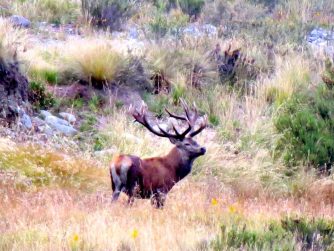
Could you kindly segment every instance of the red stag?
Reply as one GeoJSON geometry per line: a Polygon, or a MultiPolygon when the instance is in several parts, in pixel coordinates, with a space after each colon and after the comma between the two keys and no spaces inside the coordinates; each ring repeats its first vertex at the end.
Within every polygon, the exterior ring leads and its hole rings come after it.
{"type": "Polygon", "coordinates": [[[159,125],[151,126],[147,118],[147,108],[144,104],[139,111],[131,106],[130,112],[136,121],[146,127],[149,131],[158,136],[168,138],[171,143],[175,145],[166,156],[143,159],[132,155],[119,155],[114,157],[110,166],[110,174],[113,192],[112,201],[117,200],[121,192],[126,193],[129,198],[128,203],[132,204],[134,197],[145,198],[151,198],[152,205],[159,208],[163,206],[167,194],[175,184],[189,174],[191,170],[193,162],[196,158],[205,154],[206,149],[198,144],[193,137],[201,132],[207,125],[207,116],[201,118],[198,128],[195,131],[195,125],[199,117],[196,107],[190,109],[182,99],[182,104],[185,111],[185,115],[181,116],[173,114],[166,109],[166,111],[172,118],[187,122],[187,128],[181,134],[173,124],[173,134],[163,129],[159,125]]]}

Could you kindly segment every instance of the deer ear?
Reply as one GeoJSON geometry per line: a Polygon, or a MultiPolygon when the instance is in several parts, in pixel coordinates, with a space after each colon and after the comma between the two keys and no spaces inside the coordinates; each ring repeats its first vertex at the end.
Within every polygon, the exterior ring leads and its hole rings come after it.
{"type": "Polygon", "coordinates": [[[169,139],[172,144],[176,144],[180,141],[174,138],[169,138],[169,139]]]}

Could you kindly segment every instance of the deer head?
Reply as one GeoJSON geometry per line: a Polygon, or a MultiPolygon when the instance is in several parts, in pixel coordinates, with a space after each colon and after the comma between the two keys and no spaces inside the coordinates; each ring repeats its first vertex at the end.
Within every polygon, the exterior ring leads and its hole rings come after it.
{"type": "Polygon", "coordinates": [[[180,116],[172,113],[167,109],[165,109],[169,116],[179,121],[185,122],[187,127],[184,131],[180,133],[177,129],[174,123],[172,123],[172,127],[173,133],[170,132],[160,127],[159,125],[155,126],[151,125],[147,118],[147,107],[145,103],[138,110],[131,106],[129,110],[130,114],[134,117],[135,121],[141,124],[154,134],[160,137],[164,137],[169,139],[171,143],[175,145],[178,149],[191,158],[195,158],[201,155],[205,155],[206,149],[200,145],[192,138],[201,132],[207,125],[207,116],[199,117],[197,109],[195,105],[191,108],[189,107],[183,99],[181,99],[181,103],[186,114],[180,116]],[[195,129],[197,120],[200,120],[200,122],[197,129],[195,129]]]}

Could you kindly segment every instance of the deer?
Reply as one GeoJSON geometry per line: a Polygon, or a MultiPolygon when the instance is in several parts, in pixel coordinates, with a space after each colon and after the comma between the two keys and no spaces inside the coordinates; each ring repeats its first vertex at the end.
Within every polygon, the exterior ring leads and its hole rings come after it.
{"type": "Polygon", "coordinates": [[[128,204],[132,206],[134,198],[145,199],[150,199],[153,207],[160,208],[164,206],[167,194],[173,187],[177,183],[188,175],[191,171],[194,160],[206,153],[206,148],[199,145],[193,138],[201,132],[207,127],[207,115],[199,116],[195,103],[191,109],[184,100],[180,100],[185,113],[184,115],[177,115],[172,113],[166,108],[168,115],[176,121],[183,122],[186,124],[186,128],[183,132],[179,132],[173,122],[169,131],[158,124],[153,126],[147,116],[147,107],[144,102],[138,110],[131,105],[128,112],[135,118],[134,122],[138,122],[155,135],[163,138],[167,138],[174,146],[165,156],[159,157],[154,157],[141,159],[140,157],[132,155],[118,155],[114,156],[110,164],[110,175],[112,188],[113,192],[112,197],[112,202],[117,201],[122,191],[128,196],[128,204]],[[197,128],[195,130],[196,122],[200,122],[197,128]]]}

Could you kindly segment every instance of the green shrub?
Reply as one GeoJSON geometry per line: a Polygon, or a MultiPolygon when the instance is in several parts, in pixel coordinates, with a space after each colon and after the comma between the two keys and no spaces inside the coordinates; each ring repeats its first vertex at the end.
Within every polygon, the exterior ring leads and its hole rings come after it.
{"type": "Polygon", "coordinates": [[[80,127],[80,131],[83,132],[88,132],[95,131],[94,127],[97,122],[97,120],[95,116],[90,114],[87,114],[84,119],[80,127]]]}
{"type": "Polygon", "coordinates": [[[167,106],[169,102],[169,100],[168,96],[164,95],[155,95],[153,96],[148,94],[143,97],[145,102],[147,103],[149,110],[156,114],[156,116],[160,118],[165,113],[165,109],[167,106]]]}
{"type": "Polygon", "coordinates": [[[120,30],[125,21],[133,14],[134,8],[134,1],[130,0],[81,0],[82,9],[83,13],[88,21],[92,21],[94,25],[101,27],[108,28],[112,30],[120,30]]]}
{"type": "Polygon", "coordinates": [[[47,92],[44,85],[42,83],[36,82],[30,82],[29,86],[28,97],[29,95],[29,100],[35,108],[36,109],[47,109],[55,105],[56,101],[52,94],[48,93],[47,92]]]}
{"type": "Polygon", "coordinates": [[[97,113],[100,107],[101,107],[102,101],[101,97],[95,94],[94,94],[90,100],[89,99],[88,105],[91,111],[96,113],[96,111],[97,113]]]}
{"type": "Polygon", "coordinates": [[[279,153],[283,153],[285,162],[289,166],[294,166],[300,164],[310,164],[316,167],[330,167],[334,160],[334,90],[328,88],[324,85],[320,85],[315,91],[305,91],[295,94],[286,102],[282,106],[278,111],[274,124],[277,130],[282,136],[277,142],[276,148],[279,153]]]}
{"type": "Polygon", "coordinates": [[[236,223],[231,226],[222,225],[220,234],[211,244],[213,250],[265,250],[295,250],[300,247],[304,250],[310,250],[311,247],[315,247],[318,250],[330,250],[333,248],[334,240],[334,221],[327,221],[323,219],[309,220],[302,218],[300,219],[286,218],[279,222],[272,222],[261,229],[256,229],[253,227],[247,226],[247,224],[236,223]]]}
{"type": "Polygon", "coordinates": [[[190,16],[194,16],[196,17],[200,14],[205,3],[205,0],[167,0],[169,1],[161,0],[153,0],[154,4],[159,10],[164,11],[170,11],[171,9],[175,9],[180,8],[182,11],[190,16]]]}
{"type": "Polygon", "coordinates": [[[197,17],[200,14],[205,3],[205,0],[178,0],[178,3],[183,12],[187,13],[189,16],[193,16],[197,17]]]}
{"type": "Polygon", "coordinates": [[[154,16],[150,21],[148,25],[151,32],[159,37],[162,37],[169,33],[176,35],[180,35],[181,28],[185,26],[189,20],[189,16],[185,14],[181,11],[180,10],[176,10],[172,11],[168,14],[158,9],[157,9],[155,14],[154,16]]]}

